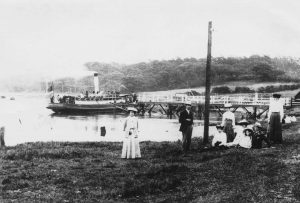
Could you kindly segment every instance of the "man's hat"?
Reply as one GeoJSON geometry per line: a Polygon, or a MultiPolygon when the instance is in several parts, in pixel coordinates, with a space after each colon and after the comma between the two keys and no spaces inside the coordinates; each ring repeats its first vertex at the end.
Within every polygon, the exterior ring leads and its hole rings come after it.
{"type": "Polygon", "coordinates": [[[280,98],[281,96],[281,94],[273,94],[273,98],[280,98]]]}
{"type": "Polygon", "coordinates": [[[191,104],[191,101],[185,101],[185,103],[183,104],[190,106],[191,106],[192,102],[191,104]]]}
{"type": "Polygon", "coordinates": [[[131,111],[135,112],[139,111],[135,108],[133,107],[129,107],[128,106],[127,111],[131,111]]]}
{"type": "Polygon", "coordinates": [[[216,128],[219,129],[223,130],[224,128],[224,126],[218,125],[216,125],[216,128]]]}
{"type": "Polygon", "coordinates": [[[225,103],[224,106],[225,108],[229,108],[232,107],[232,104],[228,103],[225,103]]]}
{"type": "Polygon", "coordinates": [[[248,125],[250,123],[245,119],[242,120],[237,123],[240,125],[248,125]]]}

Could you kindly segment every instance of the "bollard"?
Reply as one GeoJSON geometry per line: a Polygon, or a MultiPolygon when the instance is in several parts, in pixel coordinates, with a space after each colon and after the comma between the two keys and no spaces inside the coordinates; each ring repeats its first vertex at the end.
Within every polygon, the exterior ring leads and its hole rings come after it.
{"type": "Polygon", "coordinates": [[[1,127],[0,130],[0,149],[5,147],[4,134],[5,136],[5,127],[1,127]]]}

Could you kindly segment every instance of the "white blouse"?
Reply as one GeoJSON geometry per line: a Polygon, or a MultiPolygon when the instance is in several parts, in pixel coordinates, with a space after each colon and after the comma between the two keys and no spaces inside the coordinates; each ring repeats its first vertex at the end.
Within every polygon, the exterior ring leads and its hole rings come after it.
{"type": "Polygon", "coordinates": [[[228,119],[232,120],[232,125],[235,126],[235,117],[234,113],[233,113],[230,111],[226,111],[223,115],[222,120],[222,124],[220,125],[224,126],[225,124],[225,120],[228,119]]]}
{"type": "Polygon", "coordinates": [[[130,117],[130,116],[126,118],[125,123],[125,130],[128,130],[132,128],[134,129],[138,129],[138,118],[136,117],[130,117]]]}
{"type": "Polygon", "coordinates": [[[270,117],[273,112],[277,112],[280,113],[281,120],[283,119],[284,113],[283,104],[282,100],[278,99],[280,100],[275,100],[272,98],[271,97],[269,107],[268,118],[270,118],[270,117]]]}
{"type": "Polygon", "coordinates": [[[220,144],[221,147],[221,145],[225,145],[227,142],[227,137],[225,133],[224,132],[218,133],[220,132],[216,132],[214,135],[212,142],[212,146],[216,146],[214,145],[218,142],[222,142],[220,144]]]}

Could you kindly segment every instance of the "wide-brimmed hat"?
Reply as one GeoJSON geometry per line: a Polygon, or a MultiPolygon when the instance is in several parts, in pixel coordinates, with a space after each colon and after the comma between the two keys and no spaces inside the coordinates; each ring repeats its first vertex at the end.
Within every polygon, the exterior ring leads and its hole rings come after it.
{"type": "Polygon", "coordinates": [[[245,119],[242,120],[237,123],[240,125],[248,125],[250,123],[245,119]]]}
{"type": "Polygon", "coordinates": [[[273,98],[280,98],[281,96],[281,94],[279,94],[275,93],[274,95],[273,93],[273,98]]]}
{"type": "Polygon", "coordinates": [[[131,111],[135,112],[139,111],[135,108],[133,107],[129,107],[128,106],[127,111],[131,111]]]}
{"type": "Polygon", "coordinates": [[[191,106],[192,105],[191,101],[185,101],[184,104],[188,106],[191,106]]]}
{"type": "Polygon", "coordinates": [[[228,103],[225,103],[224,106],[225,108],[229,108],[232,107],[232,104],[228,103]]]}
{"type": "Polygon", "coordinates": [[[250,128],[245,128],[243,131],[244,134],[247,130],[248,131],[251,133],[254,131],[250,128]]]}
{"type": "Polygon", "coordinates": [[[223,130],[224,128],[224,126],[218,125],[216,125],[216,128],[219,129],[223,130]]]}

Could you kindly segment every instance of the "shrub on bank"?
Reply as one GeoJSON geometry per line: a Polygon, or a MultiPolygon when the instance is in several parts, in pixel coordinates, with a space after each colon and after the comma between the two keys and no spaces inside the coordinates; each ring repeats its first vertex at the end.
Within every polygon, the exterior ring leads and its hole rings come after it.
{"type": "Polygon", "coordinates": [[[286,85],[272,86],[274,85],[265,86],[261,87],[256,90],[252,89],[248,87],[235,87],[234,91],[233,89],[232,91],[228,86],[224,86],[214,87],[211,92],[214,93],[218,94],[222,94],[241,93],[256,93],[254,92],[261,93],[269,93],[278,92],[282,91],[295,90],[300,88],[300,84],[295,84],[291,85],[286,85]]]}
{"type": "Polygon", "coordinates": [[[213,93],[222,94],[228,94],[232,93],[232,90],[227,86],[221,86],[219,87],[214,87],[211,92],[213,93]]]}
{"type": "Polygon", "coordinates": [[[295,90],[300,88],[300,84],[294,84],[292,85],[284,85],[274,86],[270,85],[272,86],[267,86],[258,88],[257,92],[262,93],[270,93],[282,91],[291,90],[295,90]]]}
{"type": "Polygon", "coordinates": [[[253,93],[256,91],[252,89],[251,89],[248,87],[235,87],[235,91],[234,89],[233,93],[253,93]]]}

